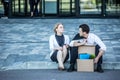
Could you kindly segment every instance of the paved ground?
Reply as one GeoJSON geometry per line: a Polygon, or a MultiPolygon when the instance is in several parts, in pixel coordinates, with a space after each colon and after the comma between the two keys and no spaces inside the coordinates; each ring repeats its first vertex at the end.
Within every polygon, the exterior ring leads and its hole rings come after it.
{"type": "Polygon", "coordinates": [[[90,72],[71,72],[71,73],[64,71],[59,71],[55,69],[50,69],[52,70],[46,69],[48,70],[43,69],[45,70],[41,69],[43,70],[37,69],[39,70],[13,70],[3,71],[1,72],[0,70],[0,80],[120,80],[120,70],[105,70],[105,72],[104,73],[90,72]]]}

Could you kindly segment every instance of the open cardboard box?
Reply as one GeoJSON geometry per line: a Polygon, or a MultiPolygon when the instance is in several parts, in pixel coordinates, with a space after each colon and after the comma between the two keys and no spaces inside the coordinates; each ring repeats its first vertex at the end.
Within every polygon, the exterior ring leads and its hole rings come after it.
{"type": "MultiPolygon", "coordinates": [[[[77,59],[77,71],[88,72],[94,72],[94,60],[92,59],[77,59]]],[[[95,45],[86,45],[78,47],[78,54],[88,53],[91,54],[95,54],[95,45]]]]}

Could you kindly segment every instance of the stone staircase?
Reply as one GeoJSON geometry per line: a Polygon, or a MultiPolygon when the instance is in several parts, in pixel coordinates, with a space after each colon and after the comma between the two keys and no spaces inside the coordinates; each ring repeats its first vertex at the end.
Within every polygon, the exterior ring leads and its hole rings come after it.
{"type": "MultiPolygon", "coordinates": [[[[49,47],[49,43],[48,45],[49,37],[52,33],[53,35],[53,28],[56,23],[59,22],[63,23],[63,24],[65,28],[65,34],[69,35],[71,41],[73,37],[78,31],[78,26],[81,24],[85,23],[89,25],[92,33],[94,33],[102,38],[103,42],[105,43],[107,47],[107,51],[105,53],[103,57],[104,62],[103,65],[104,69],[120,69],[120,19],[0,19],[0,70],[20,69],[53,69],[57,68],[57,64],[53,62],[49,59],[49,52],[50,54],[49,47]]],[[[66,64],[67,68],[69,65],[69,60],[66,64]]]]}

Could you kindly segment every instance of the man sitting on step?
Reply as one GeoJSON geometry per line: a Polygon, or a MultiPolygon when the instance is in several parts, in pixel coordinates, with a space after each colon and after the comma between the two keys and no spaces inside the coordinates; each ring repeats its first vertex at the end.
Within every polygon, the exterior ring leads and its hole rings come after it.
{"type": "Polygon", "coordinates": [[[75,70],[74,68],[75,62],[76,64],[76,60],[78,57],[78,46],[85,45],[86,43],[89,44],[96,45],[95,50],[95,52],[96,58],[94,59],[94,63],[98,64],[97,65],[97,69],[95,70],[101,73],[103,72],[103,70],[101,66],[102,64],[102,56],[103,54],[106,50],[106,46],[105,45],[100,38],[96,35],[92,33],[89,33],[90,30],[88,25],[87,24],[83,24],[79,26],[79,33],[76,35],[75,36],[73,39],[73,41],[71,41],[70,46],[71,46],[70,53],[71,57],[70,58],[70,66],[68,70],[68,72],[71,72],[75,70]],[[77,41],[82,39],[84,41],[81,42],[80,40],[79,42],[77,41]]]}

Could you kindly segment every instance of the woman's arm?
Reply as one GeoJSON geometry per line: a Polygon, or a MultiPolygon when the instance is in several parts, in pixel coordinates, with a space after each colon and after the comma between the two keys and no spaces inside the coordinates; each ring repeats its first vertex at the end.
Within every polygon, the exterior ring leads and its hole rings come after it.
{"type": "Polygon", "coordinates": [[[54,35],[50,36],[49,41],[49,47],[51,51],[54,50],[62,50],[62,47],[54,47],[54,39],[56,39],[52,36],[54,35]]]}

